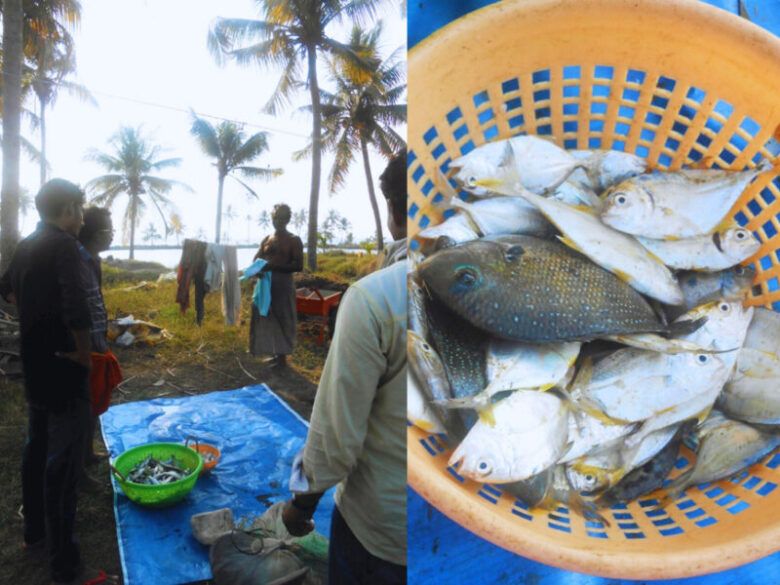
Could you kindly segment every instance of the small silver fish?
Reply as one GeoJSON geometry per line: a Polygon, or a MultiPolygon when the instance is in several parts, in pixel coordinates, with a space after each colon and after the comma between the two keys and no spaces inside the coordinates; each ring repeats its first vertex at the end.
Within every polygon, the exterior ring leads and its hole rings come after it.
{"type": "Polygon", "coordinates": [[[601,217],[604,223],[623,232],[658,239],[686,238],[710,233],[717,228],[749,183],[759,175],[772,167],[771,162],[764,158],[757,166],[743,171],[705,170],[686,170],[650,173],[630,179],[610,189],[606,195],[601,217]]]}
{"type": "Polygon", "coordinates": [[[762,244],[752,235],[750,231],[743,228],[730,228],[710,234],[677,240],[658,240],[637,236],[637,240],[649,251],[658,258],[667,266],[674,269],[713,271],[727,269],[757,254],[762,244]]]}

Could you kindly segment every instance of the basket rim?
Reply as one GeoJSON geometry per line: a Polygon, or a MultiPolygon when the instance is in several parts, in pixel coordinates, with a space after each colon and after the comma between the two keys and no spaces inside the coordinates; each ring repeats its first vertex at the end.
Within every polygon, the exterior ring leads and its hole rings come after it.
{"type": "MultiPolygon", "coordinates": [[[[414,491],[455,522],[496,545],[534,560],[565,569],[612,578],[656,579],[690,577],[724,570],[753,561],[777,551],[780,540],[780,522],[732,539],[727,547],[721,542],[709,542],[691,533],[679,536],[680,548],[663,553],[643,551],[641,546],[612,555],[595,543],[593,548],[562,547],[562,540],[529,527],[513,526],[510,539],[495,518],[490,518],[460,486],[444,473],[431,472],[429,458],[416,439],[426,434],[410,426],[407,432],[407,458],[408,484],[414,491]]],[[[780,40],[759,26],[703,2],[682,0],[638,0],[628,3],[623,0],[521,0],[512,2],[508,0],[480,8],[450,23],[419,42],[408,53],[410,99],[414,99],[413,84],[431,73],[427,63],[443,50],[450,51],[448,56],[457,67],[458,54],[472,45],[475,33],[484,33],[498,16],[505,21],[520,13],[526,20],[529,13],[557,13],[570,7],[587,5],[590,9],[601,11],[617,10],[622,14],[629,10],[651,13],[657,17],[666,11],[697,22],[698,26],[716,31],[727,31],[732,39],[738,35],[748,45],[745,51],[755,55],[764,63],[773,63],[772,70],[777,70],[780,59],[780,40]]],[[[430,111],[430,107],[425,107],[415,115],[412,108],[409,128],[420,133],[429,126],[420,125],[423,110],[430,111]]],[[[780,123],[780,104],[775,103],[767,116],[780,123]]],[[[776,80],[764,83],[780,91],[780,81],[776,80]]],[[[777,505],[779,494],[771,494],[766,498],[777,505]]],[[[446,113],[448,104],[435,104],[446,113]]],[[[410,231],[410,238],[415,234],[416,223],[410,231]]],[[[429,104],[436,98],[428,97],[429,104]]]]}

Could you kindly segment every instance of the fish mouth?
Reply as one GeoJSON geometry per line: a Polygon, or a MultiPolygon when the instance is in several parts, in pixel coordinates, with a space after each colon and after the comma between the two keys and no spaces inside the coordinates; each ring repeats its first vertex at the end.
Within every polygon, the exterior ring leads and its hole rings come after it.
{"type": "Polygon", "coordinates": [[[465,459],[465,455],[459,445],[455,450],[450,457],[448,461],[448,465],[454,468],[458,467],[459,464],[462,467],[458,470],[463,472],[463,463],[465,459]]]}

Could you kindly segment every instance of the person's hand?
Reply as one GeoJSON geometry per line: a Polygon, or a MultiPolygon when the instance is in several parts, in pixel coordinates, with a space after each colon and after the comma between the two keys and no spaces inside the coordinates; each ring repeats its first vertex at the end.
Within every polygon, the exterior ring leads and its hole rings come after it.
{"type": "Polygon", "coordinates": [[[298,537],[303,536],[313,531],[314,527],[314,523],[311,519],[310,514],[301,510],[294,505],[291,499],[285,503],[282,513],[282,520],[290,535],[298,537]]]}
{"type": "Polygon", "coordinates": [[[70,360],[80,365],[88,370],[91,370],[92,363],[91,356],[91,352],[55,352],[55,356],[61,358],[70,360]]]}

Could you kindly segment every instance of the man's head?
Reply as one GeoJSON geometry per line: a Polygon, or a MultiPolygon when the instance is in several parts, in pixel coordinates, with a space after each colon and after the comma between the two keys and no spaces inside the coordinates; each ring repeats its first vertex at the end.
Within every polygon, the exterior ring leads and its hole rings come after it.
{"type": "Polygon", "coordinates": [[[84,193],[78,186],[66,180],[57,178],[50,180],[42,186],[35,199],[35,203],[42,221],[55,225],[77,237],[82,224],[83,218],[84,193]]]}
{"type": "Polygon", "coordinates": [[[88,250],[96,252],[107,250],[110,246],[113,236],[114,231],[110,212],[108,209],[95,206],[90,206],[84,210],[83,220],[84,224],[78,236],[79,240],[88,250]]]}
{"type": "Polygon", "coordinates": [[[393,238],[397,240],[406,236],[407,224],[406,218],[407,194],[407,178],[406,149],[403,149],[392,158],[379,178],[381,189],[386,199],[388,207],[388,228],[393,238]]]}
{"type": "Polygon", "coordinates": [[[291,210],[289,206],[285,204],[276,204],[272,211],[272,221],[274,228],[278,231],[285,229],[291,218],[291,210]]]}

